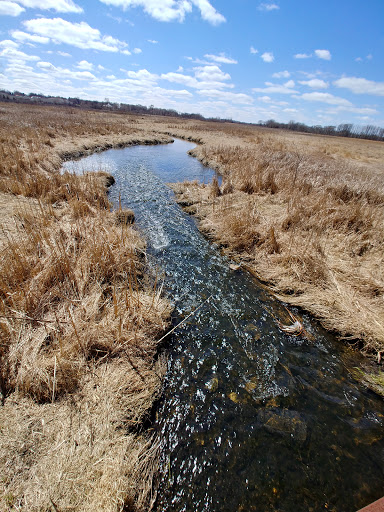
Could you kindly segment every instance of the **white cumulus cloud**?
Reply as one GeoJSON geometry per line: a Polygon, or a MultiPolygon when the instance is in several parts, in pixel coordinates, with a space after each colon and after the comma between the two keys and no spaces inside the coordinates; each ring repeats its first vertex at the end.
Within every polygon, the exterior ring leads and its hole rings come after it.
{"type": "Polygon", "coordinates": [[[169,72],[161,75],[161,78],[168,81],[173,83],[177,83],[188,87],[195,88],[199,88],[199,82],[196,78],[189,75],[186,75],[180,72],[169,72]]]}
{"type": "Polygon", "coordinates": [[[17,0],[17,2],[25,7],[38,9],[45,10],[53,9],[57,12],[66,13],[82,13],[83,9],[79,6],[75,4],[72,0],[17,0]]]}
{"type": "Polygon", "coordinates": [[[171,72],[161,75],[161,78],[168,81],[181,84],[188,87],[200,90],[219,90],[223,88],[232,88],[233,84],[227,83],[231,78],[229,74],[224,72],[216,65],[205,65],[205,66],[194,67],[194,76],[189,75],[178,72],[171,72]]]}
{"type": "Polygon", "coordinates": [[[332,115],[336,115],[341,112],[346,112],[355,114],[368,115],[374,115],[378,113],[376,109],[368,107],[356,107],[352,105],[340,105],[327,109],[325,112],[332,115]]]}
{"type": "Polygon", "coordinates": [[[266,87],[262,88],[253,88],[252,90],[253,92],[270,94],[274,93],[283,94],[294,94],[298,91],[294,91],[295,83],[293,80],[289,80],[284,84],[276,84],[269,82],[265,82],[266,87]]]}
{"type": "Polygon", "coordinates": [[[294,58],[299,59],[307,59],[312,57],[312,55],[310,54],[303,53],[299,53],[294,55],[294,58]]]}
{"type": "Polygon", "coordinates": [[[231,76],[227,73],[224,73],[218,66],[214,65],[208,65],[206,66],[198,67],[194,68],[195,72],[195,75],[198,80],[216,82],[222,82],[220,81],[230,80],[231,76]]]}
{"type": "Polygon", "coordinates": [[[171,0],[99,0],[103,3],[117,7],[120,7],[125,10],[132,7],[142,7],[146,13],[159,21],[169,22],[172,21],[176,21],[183,22],[186,14],[192,12],[192,6],[190,2],[183,0],[179,1],[171,0]]]}
{"type": "Polygon", "coordinates": [[[127,47],[127,43],[118,40],[110,36],[102,36],[99,30],[92,27],[85,22],[76,23],[72,23],[61,18],[45,19],[47,18],[36,18],[38,19],[28,20],[23,23],[25,27],[33,36],[40,36],[44,38],[48,38],[54,43],[58,44],[62,43],[74,46],[83,49],[91,49],[110,52],[117,52],[127,47]]]}
{"type": "Polygon", "coordinates": [[[235,60],[229,57],[226,57],[224,53],[220,53],[219,55],[207,54],[204,55],[205,58],[212,61],[216,62],[220,64],[235,64],[239,63],[235,60]]]}
{"type": "Polygon", "coordinates": [[[265,96],[257,97],[258,101],[261,101],[265,103],[269,103],[273,101],[272,98],[266,95],[265,96]]]}
{"type": "Polygon", "coordinates": [[[49,38],[34,34],[30,34],[19,30],[10,31],[13,38],[17,41],[22,43],[27,42],[31,42],[35,43],[46,44],[50,42],[49,38]]]}
{"type": "Polygon", "coordinates": [[[1,0],[0,3],[0,15],[6,15],[13,16],[15,17],[20,15],[25,9],[18,4],[14,2],[5,0],[1,0]]]}
{"type": "Polygon", "coordinates": [[[214,99],[226,102],[230,102],[236,104],[245,104],[249,105],[253,103],[253,99],[251,96],[241,93],[234,93],[226,91],[212,89],[210,90],[198,90],[198,94],[214,99]]]}
{"type": "Polygon", "coordinates": [[[307,101],[313,101],[326,103],[331,105],[346,106],[352,106],[351,102],[343,98],[333,95],[329,93],[317,92],[310,93],[304,93],[299,97],[307,101]]]}
{"type": "Polygon", "coordinates": [[[7,59],[11,61],[34,61],[39,60],[39,57],[31,55],[29,55],[23,52],[11,47],[6,47],[1,51],[0,52],[0,57],[6,58],[7,59]]]}
{"type": "Polygon", "coordinates": [[[350,77],[343,77],[333,82],[334,85],[340,88],[345,88],[356,94],[366,94],[380,96],[384,96],[384,82],[377,82],[365,79],[366,78],[350,77]]]}
{"type": "Polygon", "coordinates": [[[150,72],[146,69],[142,69],[136,72],[134,71],[127,71],[127,76],[132,79],[139,80],[146,83],[151,83],[156,82],[159,78],[159,76],[150,72]]]}
{"type": "Polygon", "coordinates": [[[0,48],[13,48],[15,49],[19,47],[19,44],[11,40],[2,40],[4,41],[0,41],[0,48]]]}
{"type": "Polygon", "coordinates": [[[207,21],[213,25],[218,25],[226,21],[225,17],[218,12],[207,0],[192,0],[193,4],[200,9],[201,15],[204,20],[207,21]]]}
{"type": "Polygon", "coordinates": [[[93,64],[85,60],[81,60],[83,61],[78,62],[77,67],[78,68],[83,70],[92,71],[94,66],[93,65],[93,64]]]}
{"type": "Polygon", "coordinates": [[[259,53],[257,49],[255,49],[252,45],[250,48],[250,52],[251,54],[255,54],[259,53]]]}
{"type": "Polygon", "coordinates": [[[219,13],[211,4],[208,0],[99,0],[103,3],[125,9],[133,7],[142,7],[146,13],[159,21],[168,22],[174,21],[183,22],[186,15],[192,12],[194,6],[200,9],[201,17],[213,25],[217,25],[226,21],[224,16],[219,13]]]}
{"type": "Polygon", "coordinates": [[[263,11],[268,11],[279,10],[280,8],[277,4],[273,3],[262,3],[258,6],[258,10],[263,11]]]}
{"type": "Polygon", "coordinates": [[[272,75],[275,78],[289,78],[291,76],[290,72],[286,71],[277,72],[272,75]]]}
{"type": "Polygon", "coordinates": [[[329,87],[329,84],[323,80],[319,79],[310,79],[312,80],[304,81],[299,81],[300,84],[305,85],[313,89],[325,89],[329,87]]]}
{"type": "Polygon", "coordinates": [[[88,71],[73,71],[63,68],[54,66],[52,63],[40,61],[35,65],[39,68],[44,71],[48,72],[58,78],[74,79],[79,80],[96,80],[96,78],[93,74],[88,71]]]}
{"type": "Polygon", "coordinates": [[[331,60],[331,54],[329,50],[326,50],[318,49],[314,51],[315,55],[319,58],[325,60],[331,60]]]}
{"type": "Polygon", "coordinates": [[[272,52],[266,52],[261,55],[262,60],[267,63],[271,63],[275,60],[274,56],[272,52]]]}

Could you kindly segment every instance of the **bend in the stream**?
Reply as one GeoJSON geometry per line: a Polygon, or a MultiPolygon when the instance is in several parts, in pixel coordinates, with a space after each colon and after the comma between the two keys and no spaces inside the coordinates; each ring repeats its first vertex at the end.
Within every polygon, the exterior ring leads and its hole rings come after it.
{"type": "Polygon", "coordinates": [[[161,436],[162,458],[157,510],[195,512],[222,511],[296,512],[328,510],[340,512],[354,511],[383,495],[384,462],[383,401],[355,381],[349,369],[359,364],[359,355],[353,353],[304,314],[304,323],[312,339],[288,336],[280,331],[274,318],[286,315],[284,307],[269,296],[248,274],[230,269],[228,260],[200,234],[194,220],[182,211],[166,183],[187,180],[210,181],[214,173],[186,154],[193,144],[176,140],[173,145],[137,147],[109,151],[86,158],[74,164],[66,164],[67,169],[89,170],[102,168],[112,173],[117,182],[110,192],[110,199],[117,204],[120,193],[122,205],[134,209],[137,225],[147,239],[149,263],[164,274],[166,291],[175,308],[174,321],[175,325],[209,297],[212,297],[174,333],[169,343],[169,364],[157,427],[161,436]]]}

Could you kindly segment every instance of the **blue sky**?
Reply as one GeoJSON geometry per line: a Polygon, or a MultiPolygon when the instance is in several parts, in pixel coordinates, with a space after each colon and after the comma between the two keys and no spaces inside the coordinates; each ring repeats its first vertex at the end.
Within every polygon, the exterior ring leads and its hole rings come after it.
{"type": "Polygon", "coordinates": [[[293,120],[313,125],[323,125],[344,123],[384,125],[384,0],[202,0],[0,0],[0,88],[11,90],[102,100],[155,106],[250,122],[271,119],[285,122],[293,120]]]}

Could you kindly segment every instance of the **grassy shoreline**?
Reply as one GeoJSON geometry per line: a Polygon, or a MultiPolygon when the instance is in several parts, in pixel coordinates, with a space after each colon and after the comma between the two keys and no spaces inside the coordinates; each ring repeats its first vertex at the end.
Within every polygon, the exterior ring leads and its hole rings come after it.
{"type": "Polygon", "coordinates": [[[217,170],[223,181],[221,186],[216,182],[206,186],[194,182],[173,185],[177,200],[187,211],[198,218],[201,231],[221,246],[223,250],[261,281],[280,299],[308,311],[329,330],[335,332],[340,338],[369,356],[363,382],[383,395],[384,389],[377,384],[381,380],[381,360],[384,353],[384,276],[383,272],[384,230],[383,144],[364,141],[354,141],[279,132],[262,131],[254,127],[205,124],[191,126],[178,124],[172,126],[168,133],[198,142],[198,146],[189,152],[204,164],[217,170]],[[375,358],[380,364],[370,364],[375,358]]]}
{"type": "Polygon", "coordinates": [[[0,197],[2,206],[0,305],[0,399],[0,459],[3,470],[0,482],[0,510],[66,510],[141,511],[150,509],[155,499],[154,476],[157,470],[158,445],[155,434],[145,426],[154,402],[159,397],[166,366],[157,342],[169,325],[170,306],[160,295],[145,265],[145,243],[131,225],[120,221],[124,217],[110,212],[106,189],[106,173],[95,173],[79,176],[60,172],[61,161],[110,148],[138,144],[170,143],[171,137],[154,132],[149,125],[137,127],[137,119],[88,113],[4,105],[0,105],[1,129],[0,197]]]}
{"type": "Polygon", "coordinates": [[[0,201],[2,206],[0,238],[1,249],[0,358],[1,367],[0,460],[4,469],[0,482],[0,510],[109,510],[149,510],[154,500],[153,477],[156,472],[158,449],[153,433],[142,428],[161,389],[166,364],[158,354],[158,340],[168,325],[170,310],[155,286],[146,286],[145,245],[131,225],[119,224],[108,203],[105,172],[76,176],[60,172],[61,162],[106,149],[137,144],[168,143],[176,136],[199,144],[190,153],[222,174],[223,185],[178,184],[175,189],[179,202],[200,219],[200,228],[266,283],[285,301],[312,312],[329,329],[335,330],[367,353],[384,355],[384,291],[383,260],[384,192],[382,183],[384,144],[284,133],[242,125],[212,123],[21,105],[0,104],[0,201]]]}

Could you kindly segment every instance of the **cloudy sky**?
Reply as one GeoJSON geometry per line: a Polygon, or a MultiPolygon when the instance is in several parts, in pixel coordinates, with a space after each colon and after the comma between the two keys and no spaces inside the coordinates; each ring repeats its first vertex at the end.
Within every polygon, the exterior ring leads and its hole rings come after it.
{"type": "Polygon", "coordinates": [[[197,112],[207,116],[230,118],[250,122],[271,119],[286,122],[290,120],[323,125],[344,123],[384,125],[384,0],[189,0],[0,0],[0,88],[53,95],[68,96],[169,108],[184,112],[197,112]]]}

